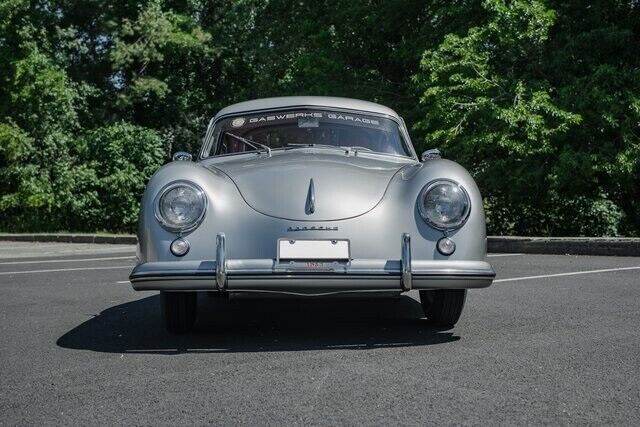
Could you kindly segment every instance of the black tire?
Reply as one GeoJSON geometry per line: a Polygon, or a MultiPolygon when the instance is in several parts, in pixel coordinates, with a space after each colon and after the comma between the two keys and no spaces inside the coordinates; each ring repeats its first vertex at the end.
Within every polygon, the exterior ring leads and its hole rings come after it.
{"type": "Polygon", "coordinates": [[[192,330],[195,323],[197,312],[197,292],[160,292],[161,304],[161,309],[166,329],[171,333],[179,334],[188,332],[192,330]]]}
{"type": "Polygon", "coordinates": [[[444,289],[440,290],[420,290],[420,300],[424,313],[430,324],[440,327],[453,327],[459,319],[464,306],[467,289],[444,289]]]}

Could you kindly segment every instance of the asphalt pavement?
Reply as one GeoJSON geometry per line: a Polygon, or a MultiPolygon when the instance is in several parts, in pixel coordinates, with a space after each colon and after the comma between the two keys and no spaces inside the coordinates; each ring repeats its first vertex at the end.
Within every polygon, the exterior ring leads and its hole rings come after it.
{"type": "Polygon", "coordinates": [[[496,283],[487,289],[470,291],[460,323],[450,331],[427,327],[415,292],[395,299],[234,299],[226,301],[203,296],[195,333],[177,337],[165,333],[160,317],[158,293],[136,293],[126,281],[135,260],[134,246],[118,245],[0,242],[0,425],[67,424],[214,424],[289,425],[293,424],[350,425],[361,424],[446,425],[595,424],[640,425],[640,258],[545,255],[492,254],[490,260],[498,274],[496,283]]]}

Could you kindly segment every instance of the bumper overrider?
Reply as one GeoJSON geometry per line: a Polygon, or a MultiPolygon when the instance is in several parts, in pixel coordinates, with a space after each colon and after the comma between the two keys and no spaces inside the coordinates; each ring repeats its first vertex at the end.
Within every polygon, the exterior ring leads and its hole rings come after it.
{"type": "Polygon", "coordinates": [[[352,259],[347,262],[298,262],[276,259],[228,259],[226,255],[226,241],[224,233],[219,233],[216,238],[216,260],[163,261],[142,263],[136,266],[129,277],[134,290],[190,291],[273,292],[307,295],[317,295],[350,292],[393,292],[426,289],[460,289],[489,287],[495,277],[495,272],[488,262],[481,261],[435,260],[412,260],[410,235],[402,234],[400,260],[372,259],[352,259]]]}

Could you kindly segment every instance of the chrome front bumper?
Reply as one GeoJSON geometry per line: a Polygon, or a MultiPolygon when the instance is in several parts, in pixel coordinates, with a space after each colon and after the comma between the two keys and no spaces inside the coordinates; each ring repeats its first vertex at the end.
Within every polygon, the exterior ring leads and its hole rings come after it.
{"type": "Polygon", "coordinates": [[[496,275],[489,263],[482,261],[411,260],[411,240],[408,234],[402,235],[401,260],[367,259],[353,259],[348,262],[321,263],[287,262],[271,259],[227,259],[225,235],[221,233],[216,238],[216,260],[147,262],[136,266],[129,277],[134,290],[197,291],[212,290],[238,292],[277,292],[310,295],[316,295],[349,292],[389,292],[408,291],[412,289],[455,289],[488,287],[496,275]]]}

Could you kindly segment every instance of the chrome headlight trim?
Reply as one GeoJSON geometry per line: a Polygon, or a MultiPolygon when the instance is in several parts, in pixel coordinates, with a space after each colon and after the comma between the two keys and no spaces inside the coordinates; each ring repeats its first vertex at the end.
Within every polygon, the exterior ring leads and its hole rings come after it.
{"type": "Polygon", "coordinates": [[[208,208],[208,200],[204,191],[199,185],[187,180],[175,180],[166,185],[159,191],[154,200],[154,213],[156,219],[162,227],[171,232],[181,233],[191,231],[198,227],[204,218],[208,208]],[[172,224],[168,223],[161,213],[160,203],[163,196],[169,191],[180,186],[184,186],[192,188],[200,198],[203,208],[199,216],[193,223],[180,227],[175,226],[172,224]]]}
{"type": "Polygon", "coordinates": [[[471,201],[468,193],[464,187],[457,182],[450,179],[442,178],[431,181],[424,186],[418,197],[418,210],[423,220],[429,225],[437,230],[448,231],[459,229],[465,224],[469,217],[471,212],[471,201]],[[443,226],[435,223],[428,217],[424,203],[425,197],[434,187],[442,184],[446,184],[458,187],[461,191],[465,198],[464,212],[460,220],[447,226],[443,226]]]}

